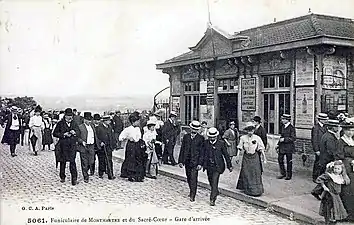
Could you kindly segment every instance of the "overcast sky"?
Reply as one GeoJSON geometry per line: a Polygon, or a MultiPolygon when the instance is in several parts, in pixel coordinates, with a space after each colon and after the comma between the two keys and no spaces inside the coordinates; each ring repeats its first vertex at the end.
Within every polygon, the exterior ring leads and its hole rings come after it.
{"type": "MultiPolygon", "coordinates": [[[[196,44],[203,35],[207,26],[207,0],[58,0],[54,1],[44,0],[1,0],[0,31],[0,94],[65,96],[86,94],[104,96],[135,95],[152,95],[168,85],[168,75],[155,69],[155,65],[183,53],[196,44]]],[[[272,22],[275,17],[278,21],[307,14],[309,8],[315,13],[349,17],[353,16],[354,0],[209,0],[210,4],[212,24],[230,33],[272,22]]]]}

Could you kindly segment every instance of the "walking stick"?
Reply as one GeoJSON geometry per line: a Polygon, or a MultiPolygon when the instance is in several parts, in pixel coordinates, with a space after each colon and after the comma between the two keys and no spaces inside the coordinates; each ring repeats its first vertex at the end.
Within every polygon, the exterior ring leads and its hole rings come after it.
{"type": "MultiPolygon", "coordinates": [[[[106,158],[108,170],[109,170],[109,173],[111,173],[111,174],[113,178],[113,171],[109,161],[108,156],[106,149],[106,148],[105,144],[103,147],[106,158]]],[[[107,175],[109,176],[109,174],[107,175]]]]}

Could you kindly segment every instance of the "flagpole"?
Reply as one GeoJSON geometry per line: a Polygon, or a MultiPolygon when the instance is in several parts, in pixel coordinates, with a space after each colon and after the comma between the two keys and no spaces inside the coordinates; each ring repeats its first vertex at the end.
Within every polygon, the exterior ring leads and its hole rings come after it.
{"type": "MultiPolygon", "coordinates": [[[[212,26],[211,19],[210,7],[209,0],[205,0],[207,1],[208,17],[208,30],[210,31],[210,35],[212,44],[212,50],[213,54],[214,64],[216,64],[216,58],[215,45],[213,37],[213,30],[212,26]]],[[[217,65],[212,66],[214,67],[214,76],[215,74],[215,66],[217,65]]]]}

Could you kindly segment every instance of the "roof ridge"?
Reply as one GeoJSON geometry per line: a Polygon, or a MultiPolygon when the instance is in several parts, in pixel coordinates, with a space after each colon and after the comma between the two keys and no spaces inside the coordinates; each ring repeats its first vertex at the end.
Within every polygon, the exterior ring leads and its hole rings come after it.
{"type": "Polygon", "coordinates": [[[310,19],[313,29],[314,27],[315,32],[319,35],[323,35],[324,33],[324,32],[316,17],[316,15],[312,14],[311,15],[310,19]]]}

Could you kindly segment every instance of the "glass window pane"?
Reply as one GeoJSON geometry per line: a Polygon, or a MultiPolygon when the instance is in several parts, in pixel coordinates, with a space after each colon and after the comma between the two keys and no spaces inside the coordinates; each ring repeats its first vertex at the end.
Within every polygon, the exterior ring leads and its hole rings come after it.
{"type": "Polygon", "coordinates": [[[264,120],[267,121],[268,119],[268,107],[269,107],[268,103],[269,105],[268,100],[268,94],[264,94],[264,106],[263,104],[264,112],[264,120]]]}
{"type": "Polygon", "coordinates": [[[279,87],[284,87],[285,85],[285,79],[284,75],[280,75],[279,78],[279,87]]]}
{"type": "Polygon", "coordinates": [[[201,95],[203,96],[200,96],[200,105],[207,105],[207,99],[206,101],[207,97],[205,95],[201,95]]]}
{"type": "Polygon", "coordinates": [[[270,76],[269,80],[270,78],[269,84],[269,88],[274,88],[275,86],[275,77],[274,76],[270,76]]]}
{"type": "Polygon", "coordinates": [[[228,88],[228,86],[229,80],[224,80],[223,86],[223,90],[227,90],[228,88]]]}
{"type": "Polygon", "coordinates": [[[268,81],[268,77],[266,76],[264,77],[263,78],[263,86],[264,88],[268,88],[269,86],[268,81]]]}
{"type": "Polygon", "coordinates": [[[285,94],[285,104],[286,108],[285,106],[285,112],[286,114],[290,114],[290,94],[285,94]]]}
{"type": "Polygon", "coordinates": [[[274,94],[270,94],[270,101],[269,108],[270,110],[274,110],[275,108],[275,99],[274,94]]]}
{"type": "Polygon", "coordinates": [[[270,126],[269,129],[269,133],[274,134],[275,133],[274,130],[274,123],[270,123],[269,126],[270,126]]]}
{"type": "Polygon", "coordinates": [[[290,74],[286,74],[288,75],[285,75],[285,87],[290,87],[290,74]]]}

